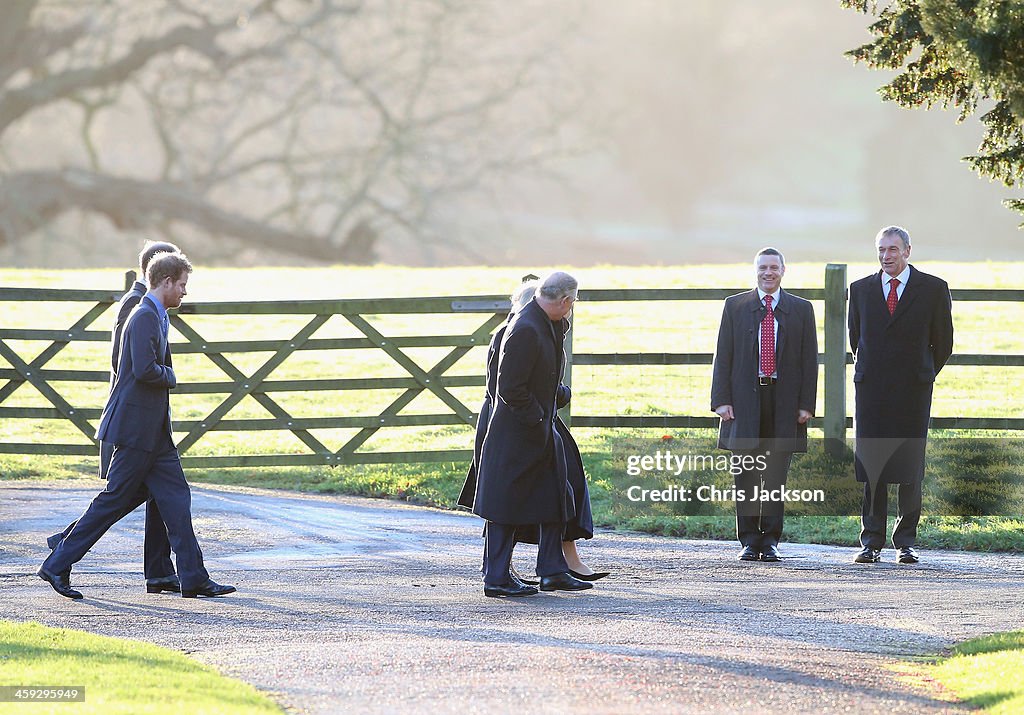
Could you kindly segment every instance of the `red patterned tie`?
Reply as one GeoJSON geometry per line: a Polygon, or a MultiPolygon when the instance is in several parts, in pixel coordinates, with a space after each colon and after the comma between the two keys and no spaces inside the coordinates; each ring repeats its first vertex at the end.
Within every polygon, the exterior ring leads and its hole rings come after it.
{"type": "Polygon", "coordinates": [[[887,298],[887,305],[891,316],[893,315],[897,305],[898,299],[897,288],[901,282],[896,277],[889,280],[890,289],[887,298]]]}
{"type": "Polygon", "coordinates": [[[764,376],[771,377],[775,372],[775,346],[774,323],[774,313],[772,307],[773,296],[767,294],[765,298],[766,312],[761,324],[761,345],[760,366],[761,372],[764,376]]]}

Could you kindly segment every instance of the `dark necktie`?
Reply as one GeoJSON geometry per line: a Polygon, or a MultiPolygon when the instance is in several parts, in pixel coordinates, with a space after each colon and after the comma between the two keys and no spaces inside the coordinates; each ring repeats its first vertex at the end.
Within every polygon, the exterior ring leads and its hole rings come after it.
{"type": "Polygon", "coordinates": [[[770,377],[775,373],[775,346],[774,323],[774,313],[772,307],[773,296],[766,295],[765,300],[766,312],[761,324],[761,341],[760,368],[763,375],[770,377]]]}
{"type": "Polygon", "coordinates": [[[887,306],[891,316],[893,315],[897,305],[898,299],[897,287],[899,286],[900,282],[896,277],[889,280],[890,289],[887,298],[887,306]]]}

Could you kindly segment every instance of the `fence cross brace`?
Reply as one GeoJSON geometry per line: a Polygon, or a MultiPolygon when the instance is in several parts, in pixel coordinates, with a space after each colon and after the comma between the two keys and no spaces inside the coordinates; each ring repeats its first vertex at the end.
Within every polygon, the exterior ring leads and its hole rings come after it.
{"type": "Polygon", "coordinates": [[[245,397],[255,391],[271,372],[293,353],[326,322],[330,319],[331,315],[317,315],[290,340],[283,340],[280,349],[248,378],[239,371],[241,378],[235,380],[237,387],[227,398],[179,442],[178,449],[183,452],[193,445],[203,434],[218,423],[245,397]]]}

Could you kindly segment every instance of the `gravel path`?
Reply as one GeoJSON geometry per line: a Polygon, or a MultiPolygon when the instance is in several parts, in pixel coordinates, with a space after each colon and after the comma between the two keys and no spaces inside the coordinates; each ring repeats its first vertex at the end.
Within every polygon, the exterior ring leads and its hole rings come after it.
{"type": "MultiPolygon", "coordinates": [[[[213,578],[239,587],[239,594],[212,600],[145,594],[141,571],[142,509],[114,527],[76,568],[71,582],[87,596],[80,602],[60,598],[33,574],[45,555],[44,538],[82,511],[101,483],[0,482],[0,616],[145,640],[184,651],[270,693],[290,711],[317,713],[504,713],[527,709],[541,713],[730,713],[744,708],[764,712],[938,713],[963,711],[932,683],[906,677],[904,662],[934,653],[963,638],[1019,627],[1024,620],[1024,556],[925,551],[920,566],[899,566],[890,549],[876,566],[853,565],[854,548],[783,544],[783,563],[739,563],[736,545],[604,531],[581,549],[589,564],[614,572],[589,592],[502,600],[484,598],[479,577],[481,521],[467,516],[384,501],[205,486],[193,488],[195,524],[213,578]]],[[[523,572],[535,552],[520,545],[515,561],[523,572]]]]}

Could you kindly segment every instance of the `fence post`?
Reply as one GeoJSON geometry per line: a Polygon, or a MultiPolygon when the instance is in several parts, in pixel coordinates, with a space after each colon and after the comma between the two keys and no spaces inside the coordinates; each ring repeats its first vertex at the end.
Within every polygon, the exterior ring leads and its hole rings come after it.
{"type": "Polygon", "coordinates": [[[125,273],[125,279],[124,288],[125,292],[130,291],[136,279],[136,274],[134,270],[130,270],[125,273]]]}
{"type": "Polygon", "coordinates": [[[824,412],[823,427],[826,451],[830,456],[837,457],[844,453],[846,432],[846,355],[847,327],[846,314],[847,266],[843,264],[827,264],[825,272],[824,329],[824,412]]]}

